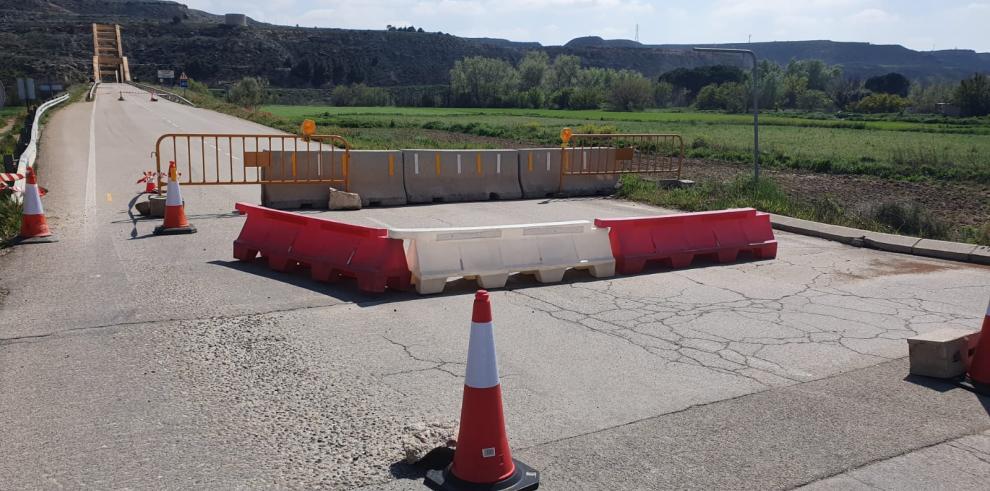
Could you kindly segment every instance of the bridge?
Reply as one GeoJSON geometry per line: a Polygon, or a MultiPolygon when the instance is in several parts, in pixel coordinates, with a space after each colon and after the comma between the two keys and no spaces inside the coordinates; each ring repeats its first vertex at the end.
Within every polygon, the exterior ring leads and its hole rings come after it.
{"type": "Polygon", "coordinates": [[[123,53],[121,30],[120,26],[115,24],[101,24],[93,23],[92,27],[93,37],[93,80],[100,82],[127,82],[131,81],[127,57],[123,53]]]}

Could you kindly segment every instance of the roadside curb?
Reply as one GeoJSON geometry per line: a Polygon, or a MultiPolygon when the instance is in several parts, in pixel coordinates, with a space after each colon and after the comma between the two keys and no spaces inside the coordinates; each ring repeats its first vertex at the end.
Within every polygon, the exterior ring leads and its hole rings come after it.
{"type": "Polygon", "coordinates": [[[770,214],[773,228],[785,231],[839,242],[857,247],[866,247],[885,251],[978,264],[990,265],[990,247],[971,244],[943,241],[876,232],[816,222],[779,215],[770,214]]]}

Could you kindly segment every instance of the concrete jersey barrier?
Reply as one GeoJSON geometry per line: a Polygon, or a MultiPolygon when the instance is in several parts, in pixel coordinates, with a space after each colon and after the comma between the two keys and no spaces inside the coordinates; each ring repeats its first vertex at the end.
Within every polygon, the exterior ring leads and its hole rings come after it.
{"type": "Polygon", "coordinates": [[[518,152],[514,150],[403,150],[404,179],[407,201],[411,203],[482,201],[493,199],[517,199],[523,197],[519,182],[518,152]]]}
{"type": "Polygon", "coordinates": [[[588,166],[589,161],[611,157],[614,162],[614,149],[586,148],[588,149],[531,148],[519,150],[520,171],[519,169],[521,190],[524,198],[544,198],[562,195],[567,196],[600,195],[611,194],[615,189],[618,179],[618,175],[565,175],[561,180],[561,166],[564,152],[568,153],[569,168],[576,171],[588,166]]]}
{"type": "MultiPolygon", "coordinates": [[[[348,167],[349,181],[349,191],[359,194],[363,206],[398,206],[407,204],[405,188],[403,180],[404,173],[401,151],[351,150],[348,167]]],[[[327,209],[330,183],[302,183],[294,184],[262,183],[262,204],[278,209],[308,208],[327,209]]],[[[301,179],[312,179],[343,175],[342,159],[345,152],[338,150],[333,152],[328,151],[296,152],[296,176],[301,179]]],[[[270,167],[262,170],[263,178],[293,178],[289,173],[293,167],[291,161],[293,152],[276,151],[272,154],[270,167]]]]}
{"type": "Polygon", "coordinates": [[[510,273],[531,273],[542,283],[559,282],[567,269],[588,269],[593,277],[609,277],[614,275],[615,262],[611,252],[607,229],[597,228],[589,221],[569,221],[548,223],[482,227],[418,229],[389,229],[389,238],[409,240],[406,257],[417,291],[422,294],[442,292],[447,279],[457,277],[476,278],[482,288],[503,288],[510,273]]]}

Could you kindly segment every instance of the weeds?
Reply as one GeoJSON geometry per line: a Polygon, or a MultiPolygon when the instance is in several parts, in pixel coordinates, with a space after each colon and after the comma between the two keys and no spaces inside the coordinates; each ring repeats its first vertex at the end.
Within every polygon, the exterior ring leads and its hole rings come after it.
{"type": "Polygon", "coordinates": [[[19,232],[21,222],[22,206],[21,204],[13,200],[10,191],[5,190],[0,193],[0,243],[5,245],[11,239],[16,236],[19,232]]]}
{"type": "Polygon", "coordinates": [[[882,202],[866,208],[861,218],[868,221],[874,221],[880,225],[889,228],[895,233],[926,238],[945,239],[949,237],[949,225],[934,216],[917,203],[887,202],[882,202]]]}
{"type": "Polygon", "coordinates": [[[622,178],[619,196],[631,200],[687,211],[700,211],[750,207],[763,211],[803,219],[882,232],[909,235],[925,238],[960,240],[990,246],[990,224],[979,227],[971,227],[956,236],[952,235],[948,224],[938,219],[917,203],[881,202],[861,210],[848,210],[832,197],[803,201],[799,201],[789,196],[770,178],[761,178],[755,187],[751,177],[740,177],[728,182],[708,180],[700,182],[692,187],[667,189],[657,186],[655,182],[638,177],[626,175],[622,178]]]}

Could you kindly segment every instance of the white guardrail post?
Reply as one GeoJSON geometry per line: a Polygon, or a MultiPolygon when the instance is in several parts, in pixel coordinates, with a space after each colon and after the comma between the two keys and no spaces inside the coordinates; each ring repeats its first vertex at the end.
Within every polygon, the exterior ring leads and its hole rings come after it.
{"type": "MultiPolygon", "coordinates": [[[[69,99],[68,93],[48,101],[39,106],[35,113],[31,131],[30,140],[24,151],[20,156],[18,162],[17,173],[21,175],[26,175],[27,167],[33,167],[35,162],[40,131],[40,122],[43,115],[48,109],[69,99]]],[[[15,187],[23,188],[23,179],[14,182],[15,187]]],[[[16,193],[12,195],[15,200],[20,200],[21,196],[16,193]]]]}

